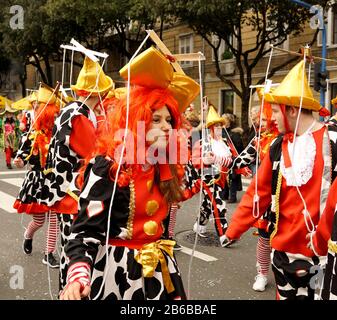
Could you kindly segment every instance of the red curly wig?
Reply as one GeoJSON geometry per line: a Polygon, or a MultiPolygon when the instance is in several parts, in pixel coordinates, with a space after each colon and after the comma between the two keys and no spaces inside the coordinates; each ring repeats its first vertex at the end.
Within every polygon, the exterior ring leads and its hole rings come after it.
{"type": "Polygon", "coordinates": [[[42,169],[45,165],[48,151],[49,144],[52,136],[52,130],[54,125],[55,119],[60,110],[60,107],[54,104],[48,104],[46,107],[46,103],[39,103],[39,106],[36,112],[36,119],[33,124],[33,128],[36,134],[34,141],[32,145],[33,150],[33,154],[40,154],[40,162],[42,169]]]}
{"type": "Polygon", "coordinates": [[[267,153],[269,149],[269,147],[271,143],[279,134],[276,124],[272,119],[272,111],[271,104],[267,102],[264,102],[263,113],[266,118],[266,126],[265,130],[261,133],[260,142],[260,156],[261,162],[267,153]]]}
{"type": "MultiPolygon", "coordinates": [[[[126,161],[122,167],[117,181],[120,186],[126,186],[129,182],[129,177],[126,170],[131,167],[133,172],[137,172],[140,164],[137,161],[137,154],[146,154],[145,136],[141,136],[137,130],[137,124],[142,120],[145,125],[145,135],[148,131],[152,123],[152,116],[153,112],[160,109],[164,106],[167,107],[172,118],[172,128],[178,130],[182,128],[182,117],[178,109],[178,104],[171,93],[166,89],[152,89],[135,85],[130,92],[129,116],[128,127],[128,138],[126,144],[126,150],[133,147],[133,152],[130,152],[131,158],[126,151],[125,156],[126,161]]],[[[100,155],[107,156],[114,160],[110,169],[110,178],[114,180],[118,166],[118,158],[115,160],[116,150],[120,148],[123,142],[122,139],[116,140],[116,134],[122,132],[126,126],[127,106],[126,97],[118,101],[118,102],[113,112],[107,114],[107,122],[104,130],[99,132],[96,142],[96,147],[93,156],[100,155]]],[[[184,172],[182,166],[176,164],[172,166],[170,163],[169,167],[173,178],[170,182],[160,182],[162,192],[169,202],[178,201],[180,193],[179,183],[182,178],[184,172]]],[[[156,171],[160,170],[160,166],[156,165],[156,171]]],[[[87,163],[91,159],[85,159],[87,163]]],[[[178,146],[177,154],[180,148],[178,146]]],[[[179,159],[179,153],[176,158],[179,159]]]]}

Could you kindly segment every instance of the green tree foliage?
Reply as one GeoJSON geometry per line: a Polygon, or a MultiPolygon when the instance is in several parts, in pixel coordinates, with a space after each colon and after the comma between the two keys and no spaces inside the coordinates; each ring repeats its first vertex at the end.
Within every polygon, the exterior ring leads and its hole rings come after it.
{"type": "MultiPolygon", "coordinates": [[[[261,0],[257,1],[245,0],[171,0],[165,0],[165,4],[170,13],[178,17],[185,22],[213,48],[217,77],[226,84],[242,99],[242,124],[244,129],[248,129],[248,112],[250,92],[250,87],[253,83],[252,76],[254,69],[262,58],[269,54],[271,49],[268,43],[273,43],[275,47],[282,45],[289,35],[299,35],[312,15],[309,10],[286,0],[261,0]],[[232,77],[221,74],[218,52],[220,41],[215,44],[212,40],[213,35],[224,41],[232,53],[240,79],[239,87],[232,81],[232,77]],[[250,47],[244,46],[243,40],[248,29],[256,32],[256,37],[250,47]],[[230,41],[229,35],[233,35],[234,41],[230,41]]],[[[268,76],[269,78],[282,68],[299,58],[293,57],[285,61],[278,61],[274,60],[268,76]]],[[[328,1],[305,1],[312,4],[319,4],[324,7],[328,1]]],[[[264,82],[265,78],[258,79],[254,84],[260,84],[264,82]]],[[[317,33],[312,42],[316,39],[317,33]]]]}
{"type": "MultiPolygon", "coordinates": [[[[0,45],[10,58],[19,59],[21,64],[25,66],[31,64],[35,66],[41,76],[42,81],[53,86],[51,67],[52,61],[62,61],[63,55],[60,45],[67,43],[73,38],[92,50],[116,49],[122,57],[130,58],[134,50],[144,38],[145,34],[144,30],[153,27],[157,20],[157,10],[160,6],[160,0],[154,0],[157,5],[141,0],[53,0],[0,0],[0,33],[4,35],[0,45]],[[21,5],[24,9],[24,29],[12,30],[8,22],[12,16],[8,9],[13,5],[21,5]]],[[[158,13],[163,18],[163,10],[158,13]]]]}

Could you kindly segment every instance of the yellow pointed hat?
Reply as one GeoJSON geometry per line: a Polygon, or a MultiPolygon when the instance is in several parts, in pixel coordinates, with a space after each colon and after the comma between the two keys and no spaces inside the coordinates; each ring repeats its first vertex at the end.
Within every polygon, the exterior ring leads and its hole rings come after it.
{"type": "Polygon", "coordinates": [[[269,93],[265,93],[265,101],[276,104],[283,104],[291,106],[300,107],[302,91],[303,90],[302,108],[315,111],[319,111],[322,107],[318,101],[314,99],[312,91],[309,86],[306,74],[304,71],[304,85],[302,90],[302,80],[303,76],[304,60],[302,60],[291,69],[287,75],[276,89],[269,93]]]}
{"type": "Polygon", "coordinates": [[[31,102],[36,101],[40,103],[44,103],[55,104],[59,106],[64,106],[67,102],[63,96],[62,96],[58,90],[57,91],[57,92],[46,84],[45,83],[41,83],[39,90],[35,93],[36,92],[33,92],[30,98],[31,102]]]}
{"type": "Polygon", "coordinates": [[[33,91],[28,97],[27,95],[27,100],[31,103],[35,101],[37,101],[37,92],[33,91]]]}
{"type": "Polygon", "coordinates": [[[39,89],[36,94],[36,101],[38,101],[40,103],[45,103],[50,102],[48,103],[52,104],[56,103],[57,98],[55,94],[53,94],[53,89],[46,85],[41,83],[41,85],[39,89]]]}
{"type": "Polygon", "coordinates": [[[18,110],[28,110],[32,108],[31,102],[30,100],[30,96],[27,96],[15,102],[11,105],[12,108],[18,110]]]}
{"type": "Polygon", "coordinates": [[[226,122],[226,120],[224,118],[220,117],[215,108],[213,105],[210,105],[209,108],[206,121],[206,127],[208,128],[213,125],[219,123],[223,124],[223,126],[226,122]]]}
{"type": "Polygon", "coordinates": [[[13,102],[13,101],[3,96],[0,96],[0,108],[5,108],[6,106],[10,106],[13,102]]]}
{"type": "Polygon", "coordinates": [[[90,93],[93,95],[103,94],[110,90],[114,85],[114,83],[112,79],[104,73],[101,67],[98,62],[95,62],[86,56],[84,62],[83,66],[81,70],[77,79],[77,83],[70,88],[74,91],[85,91],[90,93]],[[96,80],[98,76],[98,81],[96,80]]]}
{"type": "MultiPolygon", "coordinates": [[[[158,50],[153,47],[151,47],[140,54],[131,62],[130,69],[130,83],[154,89],[160,88],[169,90],[177,101],[180,113],[184,112],[189,105],[200,92],[200,88],[199,84],[189,77],[183,74],[180,74],[174,71],[172,66],[168,59],[158,50]]],[[[121,76],[126,80],[128,79],[128,64],[119,71],[121,76]]]]}

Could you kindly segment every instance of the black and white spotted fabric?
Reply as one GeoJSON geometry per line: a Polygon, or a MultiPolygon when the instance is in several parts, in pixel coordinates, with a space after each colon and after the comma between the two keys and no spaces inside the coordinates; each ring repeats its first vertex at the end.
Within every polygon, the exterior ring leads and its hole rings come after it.
{"type": "Polygon", "coordinates": [[[278,296],[279,300],[314,300],[315,294],[315,286],[314,277],[317,269],[313,266],[319,266],[320,268],[324,265],[325,259],[320,259],[315,256],[311,258],[298,254],[293,254],[282,252],[272,249],[271,257],[272,267],[274,273],[278,296]]]}
{"type": "MultiPolygon", "coordinates": [[[[218,236],[223,236],[228,226],[226,217],[227,207],[226,209],[225,190],[218,183],[212,183],[212,181],[217,180],[221,174],[219,170],[213,166],[204,165],[203,180],[201,177],[201,169],[196,168],[190,160],[185,167],[185,180],[186,188],[191,190],[196,186],[199,190],[201,180],[205,183],[203,187],[203,200],[200,209],[199,226],[206,226],[212,214],[216,231],[218,236]],[[218,217],[215,213],[214,206],[216,206],[218,210],[218,217]]],[[[211,151],[211,145],[209,141],[205,141],[203,145],[204,152],[211,151]]],[[[201,139],[198,143],[201,145],[201,139]]]]}
{"type": "Polygon", "coordinates": [[[256,161],[256,157],[257,153],[255,145],[255,139],[253,139],[247,146],[239,155],[239,156],[234,159],[233,164],[232,166],[235,168],[243,168],[248,166],[252,164],[256,161]]]}
{"type": "Polygon", "coordinates": [[[16,157],[22,159],[27,166],[27,171],[25,175],[24,180],[20,189],[17,199],[21,201],[21,203],[28,204],[34,203],[38,203],[39,200],[36,196],[39,190],[41,190],[44,184],[44,176],[42,172],[39,155],[32,155],[27,161],[26,158],[30,154],[32,145],[32,133],[28,134],[26,133],[22,135],[19,148],[16,157]]]}
{"type": "Polygon", "coordinates": [[[72,222],[73,224],[74,217],[73,215],[61,213],[57,215],[59,221],[60,231],[60,239],[61,243],[60,250],[60,255],[59,278],[59,288],[60,292],[63,290],[66,284],[66,280],[68,268],[69,258],[68,260],[65,252],[65,248],[69,240],[71,232],[70,233],[72,222]]]}
{"type": "Polygon", "coordinates": [[[30,153],[32,145],[32,140],[30,139],[28,139],[28,132],[26,132],[21,135],[19,144],[19,148],[16,154],[16,158],[20,158],[25,163],[23,164],[27,164],[27,160],[26,159],[30,153]]]}
{"type": "Polygon", "coordinates": [[[199,224],[202,226],[206,226],[209,220],[211,215],[213,215],[213,220],[216,231],[219,237],[225,234],[228,227],[228,223],[226,217],[227,208],[226,207],[226,203],[224,199],[224,195],[225,189],[221,188],[218,184],[213,184],[209,186],[208,185],[208,189],[213,198],[210,198],[204,187],[203,191],[203,195],[204,195],[200,210],[200,217],[199,224]],[[218,217],[215,213],[214,205],[216,205],[218,212],[218,217]]]}
{"type": "Polygon", "coordinates": [[[30,128],[31,128],[32,124],[34,121],[35,116],[34,115],[34,110],[27,110],[29,111],[25,111],[26,122],[25,131],[26,133],[29,132],[30,128]]]}
{"type": "Polygon", "coordinates": [[[76,179],[78,175],[78,171],[82,164],[83,159],[70,148],[70,137],[72,129],[72,121],[76,116],[83,115],[92,121],[96,128],[96,119],[94,113],[85,105],[77,101],[71,103],[63,108],[60,115],[57,118],[53,130],[53,135],[51,141],[47,158],[46,170],[50,169],[53,171],[46,173],[46,181],[41,192],[38,196],[44,204],[51,206],[64,198],[68,191],[72,192],[78,196],[79,194],[79,187],[76,183],[76,179]]]}
{"type": "Polygon", "coordinates": [[[175,289],[172,293],[168,293],[163,283],[163,277],[161,271],[161,266],[159,262],[153,277],[143,277],[142,272],[142,266],[135,260],[138,250],[125,247],[120,247],[108,246],[108,261],[109,267],[108,271],[106,267],[106,246],[100,246],[95,261],[92,276],[92,281],[90,297],[101,300],[105,299],[110,300],[161,300],[186,299],[181,277],[175,258],[173,259],[164,251],[162,251],[166,260],[171,280],[175,289]],[[101,290],[102,282],[106,272],[108,274],[101,290]]]}
{"type": "Polygon", "coordinates": [[[172,281],[175,287],[175,292],[168,294],[164,286],[159,263],[153,278],[143,278],[141,271],[141,266],[134,259],[137,250],[121,247],[109,246],[109,270],[105,271],[105,248],[108,219],[110,213],[110,224],[109,239],[121,239],[126,240],[128,236],[127,227],[130,211],[130,187],[117,187],[111,213],[109,210],[113,187],[113,183],[109,178],[109,169],[112,162],[99,155],[89,163],[84,176],[84,183],[79,202],[79,213],[71,228],[71,234],[65,251],[70,261],[69,267],[76,262],[87,262],[93,269],[92,278],[92,288],[91,297],[94,298],[97,294],[102,281],[103,272],[109,272],[103,290],[98,298],[102,299],[168,299],[176,296],[185,297],[179,272],[175,260],[169,257],[163,252],[169,268],[172,281]]]}

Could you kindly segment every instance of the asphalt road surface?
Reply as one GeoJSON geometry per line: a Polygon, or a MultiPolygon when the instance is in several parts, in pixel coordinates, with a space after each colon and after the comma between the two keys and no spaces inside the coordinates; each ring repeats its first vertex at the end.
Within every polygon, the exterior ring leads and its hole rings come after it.
{"type": "MultiPolygon", "coordinates": [[[[256,249],[257,237],[253,235],[254,229],[250,229],[240,240],[229,248],[221,248],[216,237],[212,221],[208,225],[208,238],[199,238],[192,261],[192,251],[194,244],[194,235],[191,230],[199,209],[199,195],[184,203],[178,212],[176,228],[176,238],[184,250],[175,253],[182,274],[185,288],[191,300],[275,300],[275,287],[272,272],[269,273],[269,283],[265,292],[255,292],[252,287],[256,273],[256,249]]],[[[37,232],[34,238],[32,255],[28,256],[23,253],[22,246],[24,229],[32,217],[15,213],[12,206],[24,177],[24,169],[15,169],[11,170],[7,169],[5,164],[4,153],[0,154],[0,231],[2,238],[0,245],[0,300],[12,299],[47,300],[56,299],[58,287],[58,270],[47,268],[42,262],[45,243],[45,227],[37,232]]],[[[228,204],[228,221],[237,204],[228,204]]],[[[244,181],[244,190],[247,186],[250,181],[244,181]]],[[[240,192],[239,198],[244,193],[240,192]]]]}

